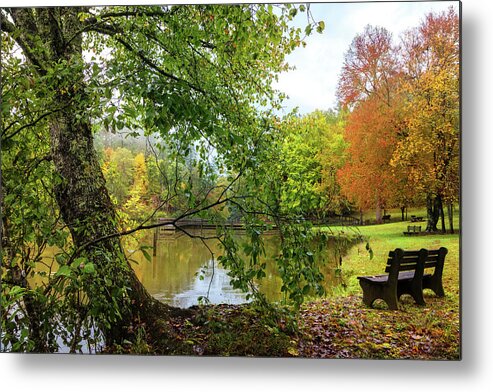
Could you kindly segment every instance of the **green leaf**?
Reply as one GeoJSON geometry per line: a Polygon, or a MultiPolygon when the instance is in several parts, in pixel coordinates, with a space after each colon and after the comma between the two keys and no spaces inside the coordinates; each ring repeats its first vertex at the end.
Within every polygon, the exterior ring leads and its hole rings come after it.
{"type": "Polygon", "coordinates": [[[322,33],[323,32],[325,28],[325,24],[324,21],[320,21],[318,24],[317,28],[317,32],[320,33],[322,33]]]}
{"type": "Polygon", "coordinates": [[[26,290],[26,289],[19,286],[14,286],[10,289],[9,294],[10,296],[15,297],[13,296],[18,296],[20,297],[26,290]]]}
{"type": "Polygon", "coordinates": [[[151,256],[146,250],[142,249],[141,250],[142,252],[147,261],[151,262],[152,261],[152,257],[151,256]]]}
{"type": "Polygon", "coordinates": [[[80,265],[86,261],[86,258],[82,257],[78,257],[80,258],[76,258],[72,264],[71,264],[74,269],[78,268],[80,265]]]}
{"type": "Polygon", "coordinates": [[[84,273],[88,273],[91,274],[95,272],[95,267],[93,263],[88,263],[84,265],[83,271],[84,273]]]}
{"type": "Polygon", "coordinates": [[[55,275],[55,277],[62,276],[67,276],[67,277],[71,276],[72,272],[69,266],[67,265],[62,265],[58,270],[55,275]]]}

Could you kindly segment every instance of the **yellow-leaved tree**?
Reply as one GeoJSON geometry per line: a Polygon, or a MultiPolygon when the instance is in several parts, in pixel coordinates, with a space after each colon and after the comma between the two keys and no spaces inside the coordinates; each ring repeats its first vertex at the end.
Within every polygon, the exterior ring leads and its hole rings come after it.
{"type": "Polygon", "coordinates": [[[147,171],[147,166],[144,154],[139,152],[134,159],[134,172],[133,183],[129,192],[129,196],[122,209],[133,219],[137,220],[143,218],[148,211],[148,207],[146,198],[148,186],[147,171]]]}
{"type": "Polygon", "coordinates": [[[408,183],[414,188],[416,193],[422,193],[426,195],[428,215],[427,231],[437,231],[437,224],[441,216],[443,233],[446,229],[443,208],[445,202],[448,207],[450,228],[453,233],[452,206],[459,199],[459,149],[460,145],[459,124],[459,19],[451,7],[447,12],[436,14],[429,14],[418,28],[408,31],[403,40],[403,67],[406,78],[403,89],[408,99],[404,108],[405,128],[394,152],[391,163],[395,170],[406,170],[408,183]]]}

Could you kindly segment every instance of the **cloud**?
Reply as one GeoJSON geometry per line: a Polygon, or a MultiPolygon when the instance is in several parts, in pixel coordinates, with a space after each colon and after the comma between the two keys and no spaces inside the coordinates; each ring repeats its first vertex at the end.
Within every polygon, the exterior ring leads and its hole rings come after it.
{"type": "MultiPolygon", "coordinates": [[[[324,20],[326,28],[323,34],[314,33],[306,39],[307,47],[298,49],[287,57],[289,63],[297,68],[293,71],[281,74],[275,87],[287,93],[289,99],[285,104],[287,112],[298,105],[301,113],[307,113],[317,109],[325,110],[336,106],[335,93],[345,54],[356,34],[361,33],[367,24],[384,27],[392,33],[396,43],[402,32],[419,25],[427,13],[445,10],[451,5],[458,9],[458,1],[442,1],[440,2],[403,2],[373,3],[337,3],[311,4],[311,10],[315,20],[324,20]]],[[[302,14],[295,22],[302,30],[306,24],[306,15],[302,14]]]]}

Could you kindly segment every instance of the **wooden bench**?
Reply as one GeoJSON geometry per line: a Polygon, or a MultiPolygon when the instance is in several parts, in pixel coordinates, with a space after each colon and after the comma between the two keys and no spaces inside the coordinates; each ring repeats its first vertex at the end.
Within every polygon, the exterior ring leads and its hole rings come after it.
{"type": "Polygon", "coordinates": [[[421,233],[421,226],[407,226],[407,231],[403,232],[404,235],[417,235],[421,233]]]}
{"type": "Polygon", "coordinates": [[[390,221],[391,216],[390,214],[388,215],[383,215],[382,220],[385,221],[390,221]]]}
{"type": "Polygon", "coordinates": [[[367,306],[371,307],[376,299],[383,299],[387,304],[390,310],[398,310],[398,300],[403,294],[407,294],[411,295],[417,304],[424,305],[423,289],[432,289],[439,298],[445,295],[442,283],[442,276],[445,257],[448,251],[446,248],[442,247],[437,250],[430,250],[422,249],[418,251],[404,251],[401,249],[389,252],[385,275],[367,276],[358,277],[360,285],[363,290],[363,301],[367,306]],[[424,272],[433,267],[433,273],[426,273],[424,272]]]}
{"type": "Polygon", "coordinates": [[[421,222],[423,221],[423,217],[412,215],[411,216],[411,222],[421,222]]]}

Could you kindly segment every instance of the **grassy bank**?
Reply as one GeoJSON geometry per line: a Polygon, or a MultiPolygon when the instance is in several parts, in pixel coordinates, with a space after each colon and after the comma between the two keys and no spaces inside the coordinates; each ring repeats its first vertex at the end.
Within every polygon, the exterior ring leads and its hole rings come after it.
{"type": "MultiPolygon", "coordinates": [[[[359,293],[360,288],[356,277],[362,275],[381,274],[383,272],[389,251],[398,248],[406,250],[421,249],[437,249],[442,246],[448,249],[443,276],[444,287],[448,295],[458,297],[459,291],[459,234],[440,234],[413,236],[407,236],[403,234],[410,222],[398,222],[386,224],[360,227],[356,230],[366,238],[373,252],[373,259],[366,249],[366,241],[353,247],[343,258],[342,271],[346,287],[342,294],[347,295],[359,293]]],[[[330,229],[335,232],[348,230],[348,228],[334,227],[330,229]]]]}
{"type": "MultiPolygon", "coordinates": [[[[298,344],[299,356],[326,358],[359,358],[456,360],[460,358],[460,318],[459,299],[460,285],[459,254],[459,234],[408,236],[403,235],[409,222],[397,222],[388,224],[360,227],[359,231],[369,242],[374,256],[370,259],[365,241],[353,247],[343,258],[342,271],[344,285],[335,289],[329,298],[314,301],[305,305],[300,318],[301,336],[298,344]],[[374,310],[367,307],[362,303],[362,292],[357,280],[357,276],[383,273],[389,250],[400,248],[407,250],[424,248],[434,249],[445,246],[449,251],[446,258],[443,276],[443,283],[446,294],[445,298],[437,298],[432,291],[425,290],[424,294],[426,306],[419,306],[407,295],[401,297],[400,311],[390,311],[383,302],[376,301],[374,310]]],[[[334,232],[349,230],[342,227],[325,228],[334,232]]]]}

